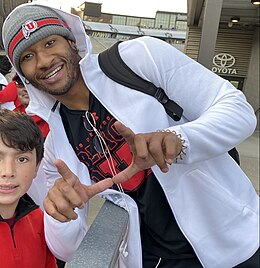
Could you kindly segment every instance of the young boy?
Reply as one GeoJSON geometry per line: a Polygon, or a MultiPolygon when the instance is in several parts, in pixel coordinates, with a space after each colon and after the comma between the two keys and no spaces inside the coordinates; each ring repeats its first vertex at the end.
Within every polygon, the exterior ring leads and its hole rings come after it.
{"type": "Polygon", "coordinates": [[[26,193],[37,173],[38,167],[43,156],[43,139],[40,130],[34,121],[26,114],[5,109],[0,111],[0,259],[1,267],[5,267],[12,268],[16,267],[29,268],[53,268],[57,267],[55,258],[49,250],[45,242],[43,220],[43,213],[41,210],[26,193]]]}

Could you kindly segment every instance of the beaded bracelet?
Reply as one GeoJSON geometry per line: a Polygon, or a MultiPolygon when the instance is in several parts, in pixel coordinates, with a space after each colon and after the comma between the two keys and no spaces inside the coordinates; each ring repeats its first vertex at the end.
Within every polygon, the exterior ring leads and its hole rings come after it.
{"type": "Polygon", "coordinates": [[[180,133],[178,133],[174,130],[164,129],[166,130],[160,130],[160,132],[168,132],[172,133],[179,138],[182,144],[182,146],[181,150],[177,156],[175,158],[175,163],[178,163],[178,161],[183,160],[184,156],[186,155],[186,151],[187,147],[185,144],[185,140],[180,133]]]}

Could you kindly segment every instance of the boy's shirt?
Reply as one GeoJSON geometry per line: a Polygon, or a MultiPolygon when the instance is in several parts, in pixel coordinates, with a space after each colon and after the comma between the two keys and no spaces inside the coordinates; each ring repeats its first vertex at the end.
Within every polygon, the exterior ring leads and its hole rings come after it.
{"type": "Polygon", "coordinates": [[[16,267],[27,268],[57,268],[56,261],[54,257],[48,248],[45,241],[43,219],[43,213],[39,207],[35,204],[29,196],[26,193],[20,200],[17,207],[16,217],[13,223],[13,228],[11,228],[7,221],[0,216],[0,259],[1,267],[16,268],[16,267]]]}
{"type": "Polygon", "coordinates": [[[16,219],[16,212],[13,217],[9,219],[4,219],[4,221],[8,223],[11,229],[12,229],[16,219]]]}

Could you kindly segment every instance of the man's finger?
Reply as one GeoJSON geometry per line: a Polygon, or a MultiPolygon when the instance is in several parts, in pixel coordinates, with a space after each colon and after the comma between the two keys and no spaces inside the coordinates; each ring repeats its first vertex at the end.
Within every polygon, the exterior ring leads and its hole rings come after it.
{"type": "Polygon", "coordinates": [[[43,202],[46,213],[51,216],[55,219],[61,222],[68,222],[68,221],[77,219],[78,215],[72,210],[71,211],[71,215],[67,216],[60,212],[58,210],[55,204],[54,204],[48,197],[44,199],[44,202],[43,202]]]}
{"type": "Polygon", "coordinates": [[[76,189],[72,186],[65,180],[63,178],[56,180],[56,181],[54,185],[48,192],[47,197],[55,203],[57,208],[61,207],[62,211],[65,205],[68,208],[82,207],[84,206],[83,199],[79,194],[76,189]]]}
{"type": "Polygon", "coordinates": [[[135,167],[135,166],[131,164],[130,166],[129,166],[125,169],[119,173],[115,175],[112,179],[113,183],[118,184],[122,183],[126,181],[133,176],[138,172],[141,171],[135,167]]]}
{"type": "Polygon", "coordinates": [[[84,185],[85,190],[86,192],[87,198],[88,199],[83,201],[86,202],[91,198],[97,194],[103,192],[103,191],[108,189],[109,188],[114,184],[110,177],[106,179],[102,180],[89,186],[84,185]]]}
{"type": "Polygon", "coordinates": [[[134,142],[135,134],[132,130],[121,123],[121,122],[118,121],[114,123],[114,125],[116,129],[123,137],[129,145],[131,149],[132,153],[135,153],[135,147],[134,142]]]}
{"type": "Polygon", "coordinates": [[[75,184],[77,180],[77,178],[76,176],[69,168],[65,163],[65,162],[59,159],[55,161],[55,166],[56,166],[58,171],[62,177],[64,179],[73,187],[75,184]]]}
{"type": "Polygon", "coordinates": [[[182,143],[180,138],[176,135],[172,133],[169,133],[164,139],[165,157],[166,161],[168,164],[172,164],[174,162],[174,158],[178,156],[181,151],[182,147],[182,143]]]}

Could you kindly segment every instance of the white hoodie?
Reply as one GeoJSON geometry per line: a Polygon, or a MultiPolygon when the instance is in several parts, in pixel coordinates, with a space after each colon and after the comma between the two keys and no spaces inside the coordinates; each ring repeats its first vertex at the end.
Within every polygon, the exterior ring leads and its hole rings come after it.
{"type": "MultiPolygon", "coordinates": [[[[120,85],[112,81],[103,74],[98,64],[97,55],[93,55],[89,38],[85,33],[81,20],[77,16],[56,10],[66,21],[74,34],[80,54],[83,58],[80,64],[83,77],[87,86],[113,116],[137,133],[151,132],[160,129],[173,129],[184,137],[187,147],[186,156],[181,162],[171,165],[168,174],[161,173],[157,165],[152,168],[164,192],[181,230],[193,248],[203,266],[209,268],[231,268],[251,257],[259,247],[259,198],[250,181],[240,168],[226,152],[251,135],[255,128],[256,120],[253,110],[246,100],[242,92],[234,88],[231,84],[205,68],[168,44],[150,37],[143,37],[121,43],[119,49],[122,58],[136,73],[164,89],[168,96],[180,105],[184,110],[182,119],[176,123],[165,112],[164,108],[155,98],[120,85]]],[[[44,166],[48,187],[52,186],[55,180],[60,177],[54,165],[55,159],[62,159],[79,178],[83,184],[90,185],[91,181],[87,167],[79,161],[68,141],[59,113],[59,106],[55,111],[51,110],[55,102],[55,98],[36,89],[31,85],[26,85],[30,97],[29,112],[36,114],[49,123],[50,132],[45,143],[44,166]]],[[[45,214],[45,222],[46,240],[52,252],[60,259],[68,261],[79,245],[87,231],[86,222],[88,210],[87,204],[84,209],[76,210],[79,216],[77,220],[62,224],[45,214]]],[[[128,255],[120,253],[119,267],[134,268],[142,267],[138,212],[135,202],[129,197],[112,190],[107,190],[101,195],[129,210],[130,221],[126,240],[128,255]],[[118,200],[118,194],[123,197],[118,200]]]]}

